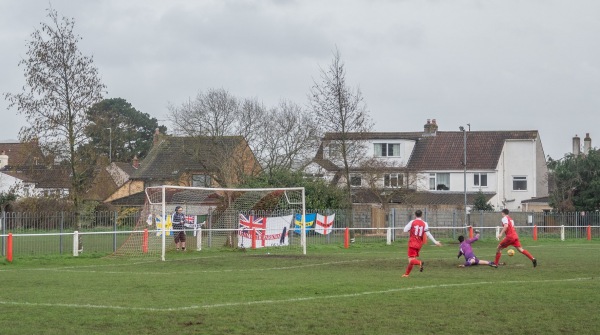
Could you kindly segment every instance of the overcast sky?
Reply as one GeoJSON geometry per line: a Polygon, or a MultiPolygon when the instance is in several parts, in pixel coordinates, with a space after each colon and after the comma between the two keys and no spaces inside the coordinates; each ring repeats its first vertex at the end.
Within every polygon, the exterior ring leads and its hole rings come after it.
{"type": "MultiPolygon", "coordinates": [[[[427,119],[436,119],[441,131],[457,131],[461,125],[470,124],[472,130],[536,130],[540,132],[545,154],[557,159],[572,150],[572,136],[590,134],[594,148],[600,139],[600,0],[410,0],[268,1],[198,0],[194,1],[124,0],[77,1],[53,0],[51,4],[61,15],[76,19],[75,33],[83,38],[78,47],[85,55],[92,56],[108,92],[106,98],[124,98],[140,111],[151,115],[170,128],[167,112],[168,104],[178,105],[211,88],[224,88],[237,97],[257,98],[267,106],[275,106],[282,98],[306,106],[308,92],[320,69],[329,66],[334,48],[339,49],[347,71],[347,84],[361,89],[377,131],[421,131],[427,119]]],[[[0,0],[0,92],[18,93],[24,84],[23,69],[17,64],[24,55],[30,35],[47,17],[48,0],[0,0]]],[[[27,124],[23,116],[7,108],[7,100],[0,99],[2,122],[0,140],[17,139],[19,129],[27,124]]]]}

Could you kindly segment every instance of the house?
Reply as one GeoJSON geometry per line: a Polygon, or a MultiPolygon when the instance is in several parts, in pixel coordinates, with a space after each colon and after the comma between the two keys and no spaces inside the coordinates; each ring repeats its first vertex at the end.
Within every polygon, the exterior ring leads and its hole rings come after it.
{"type": "MultiPolygon", "coordinates": [[[[507,208],[511,210],[521,210],[521,201],[528,199],[548,196],[547,166],[539,133],[535,130],[521,131],[438,131],[438,123],[433,119],[426,122],[423,132],[409,132],[346,134],[349,143],[359,143],[363,150],[362,159],[350,167],[350,183],[353,191],[355,203],[376,202],[374,196],[368,197],[363,194],[394,192],[399,195],[385,200],[404,205],[435,205],[464,209],[466,196],[466,207],[472,206],[476,194],[482,192],[494,208],[507,208]],[[378,178],[377,184],[378,190],[368,192],[372,171],[377,172],[378,178]],[[378,169],[368,171],[364,168],[367,161],[378,169]]],[[[343,134],[326,133],[317,154],[305,172],[322,178],[334,184],[345,183],[339,151],[343,134]]]]}
{"type": "Polygon", "coordinates": [[[237,185],[243,176],[257,174],[262,169],[244,138],[240,136],[210,137],[206,136],[190,137],[179,137],[163,135],[156,132],[153,146],[148,154],[131,174],[126,182],[121,185],[103,201],[116,205],[139,206],[145,203],[145,188],[150,186],[171,185],[207,187],[231,187],[237,185]]]}
{"type": "Polygon", "coordinates": [[[92,185],[84,196],[84,200],[93,201],[103,201],[109,197],[121,187],[128,182],[134,173],[139,167],[139,159],[135,155],[131,163],[121,162],[112,162],[107,166],[100,169],[95,175],[92,185]]]}
{"type": "Polygon", "coordinates": [[[55,196],[64,197],[69,194],[70,182],[68,170],[63,167],[52,164],[51,158],[45,157],[40,148],[37,141],[29,142],[5,143],[0,143],[0,192],[13,192],[17,195],[26,197],[31,196],[55,196]]]}

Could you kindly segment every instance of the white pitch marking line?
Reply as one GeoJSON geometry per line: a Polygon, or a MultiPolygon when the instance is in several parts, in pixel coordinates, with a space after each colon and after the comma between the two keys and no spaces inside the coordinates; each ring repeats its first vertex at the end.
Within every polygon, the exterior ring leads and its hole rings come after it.
{"type": "Polygon", "coordinates": [[[376,291],[368,291],[349,294],[332,295],[316,297],[302,297],[278,300],[260,300],[244,302],[235,302],[201,305],[195,305],[180,307],[161,308],[133,307],[105,305],[77,304],[47,303],[14,302],[8,301],[0,301],[0,305],[30,306],[37,307],[58,307],[77,308],[100,309],[139,311],[162,312],[191,310],[196,309],[203,309],[225,307],[245,306],[252,305],[282,303],[308,301],[320,299],[328,299],[349,298],[368,295],[393,293],[407,291],[427,289],[446,288],[458,287],[474,285],[505,284],[523,284],[542,283],[559,282],[580,281],[597,280],[596,276],[586,278],[576,278],[548,280],[520,281],[505,281],[497,282],[489,281],[470,283],[460,283],[422,286],[408,287],[376,291]]]}

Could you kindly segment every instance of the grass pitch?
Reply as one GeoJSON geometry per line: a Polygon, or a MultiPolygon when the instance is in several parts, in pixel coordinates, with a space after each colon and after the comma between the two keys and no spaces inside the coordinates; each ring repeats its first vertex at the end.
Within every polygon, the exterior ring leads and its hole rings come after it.
{"type": "MultiPolygon", "coordinates": [[[[420,254],[426,265],[423,274],[415,267],[409,278],[401,278],[406,266],[406,240],[390,246],[383,244],[353,244],[348,250],[338,246],[321,246],[308,249],[308,255],[264,249],[246,251],[214,250],[169,254],[168,261],[112,258],[98,256],[25,258],[9,263],[0,261],[0,329],[2,334],[338,334],[488,334],[510,330],[510,334],[600,334],[598,305],[600,298],[600,241],[521,241],[538,260],[538,267],[534,269],[526,257],[518,253],[511,258],[504,254],[501,260],[505,265],[497,269],[486,266],[457,268],[464,261],[456,258],[458,245],[449,240],[443,247],[425,246],[420,254]]],[[[474,243],[475,253],[482,259],[493,260],[496,240],[485,240],[474,243]]]]}

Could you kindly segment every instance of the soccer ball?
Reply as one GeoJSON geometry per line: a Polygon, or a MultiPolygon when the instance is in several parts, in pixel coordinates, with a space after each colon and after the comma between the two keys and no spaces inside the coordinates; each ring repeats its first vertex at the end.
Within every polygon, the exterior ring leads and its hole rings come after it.
{"type": "Polygon", "coordinates": [[[508,256],[512,256],[516,253],[515,252],[513,249],[509,249],[507,252],[508,256]]]}

